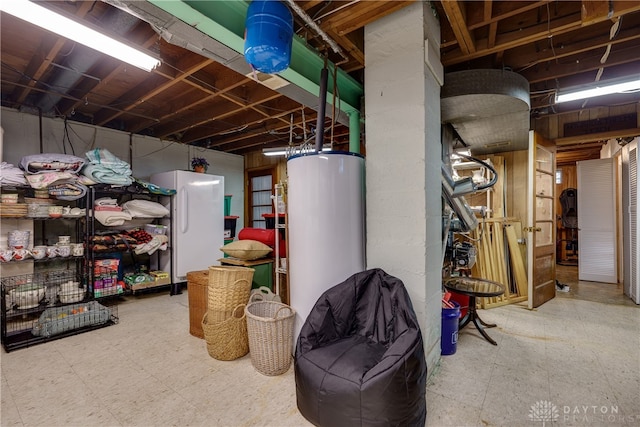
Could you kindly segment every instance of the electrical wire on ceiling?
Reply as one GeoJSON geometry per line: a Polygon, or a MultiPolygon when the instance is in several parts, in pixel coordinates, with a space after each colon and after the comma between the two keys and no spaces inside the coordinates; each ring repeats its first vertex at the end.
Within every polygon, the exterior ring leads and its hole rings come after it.
{"type": "Polygon", "coordinates": [[[67,155],[66,144],[68,143],[71,149],[73,155],[75,155],[75,150],[71,141],[70,136],[69,138],[68,121],[66,117],[65,116],[63,123],[64,123],[63,138],[62,142],[63,146],[63,153],[67,155]]]}
{"type": "Polygon", "coordinates": [[[549,44],[551,48],[553,54],[553,58],[557,65],[558,61],[557,56],[555,50],[553,42],[553,34],[551,33],[550,22],[551,18],[550,17],[550,9],[548,1],[546,4],[547,16],[547,29],[549,44]]]}
{"type": "MultiPolygon", "coordinates": [[[[610,29],[609,34],[609,43],[606,44],[605,51],[600,60],[600,64],[604,65],[608,59],[612,49],[612,45],[611,41],[618,35],[621,27],[622,20],[622,16],[619,16],[613,23],[610,29]]],[[[602,66],[598,68],[594,81],[599,82],[604,72],[605,68],[606,67],[602,66]]],[[[585,99],[581,104],[581,108],[585,108],[588,103],[589,99],[585,99]]]]}
{"type": "Polygon", "coordinates": [[[331,47],[332,50],[343,58],[338,64],[344,63],[348,62],[349,58],[345,55],[343,51],[337,43],[322,30],[319,26],[300,6],[296,4],[294,0],[284,0],[298,16],[331,47]]]}
{"type": "MultiPolygon", "coordinates": [[[[112,101],[104,95],[96,94],[92,94],[93,98],[92,105],[95,108],[104,108],[121,113],[125,113],[148,120],[159,122],[160,120],[152,117],[148,117],[135,113],[130,110],[123,110],[118,106],[129,106],[139,101],[138,99],[129,99],[121,98],[114,102],[108,102],[112,101]],[[101,97],[110,104],[106,105],[100,102],[101,97]]],[[[18,70],[12,69],[15,72],[20,74],[23,78],[28,79],[51,89],[53,94],[69,99],[81,104],[84,100],[70,96],[69,93],[73,88],[69,87],[65,88],[59,88],[62,92],[56,90],[45,82],[26,75],[18,70]]],[[[342,56],[346,61],[346,57],[338,45],[331,39],[314,23],[313,25],[308,23],[309,27],[317,30],[322,37],[331,47],[334,51],[342,56]]],[[[338,106],[340,102],[339,94],[336,80],[337,66],[334,70],[334,110],[331,122],[331,137],[333,141],[334,128],[336,120],[335,113],[336,98],[338,106]]],[[[214,93],[222,90],[209,83],[198,78],[196,75],[190,74],[185,78],[205,88],[212,90],[214,93]]],[[[267,105],[261,105],[261,108],[277,113],[287,111],[286,109],[278,108],[267,105]]],[[[220,133],[217,135],[225,135],[240,132],[246,129],[248,125],[220,133]]],[[[247,101],[246,100],[231,93],[225,93],[225,97],[241,102],[247,101]]],[[[178,68],[167,62],[163,62],[165,66],[172,69],[181,74],[186,75],[185,71],[178,68]]],[[[329,4],[326,4],[319,10],[315,14],[316,18],[329,4]]],[[[99,81],[99,78],[83,73],[84,77],[94,79],[99,81]]],[[[191,123],[184,120],[177,119],[176,122],[188,125],[191,123]]],[[[41,89],[37,89],[31,86],[25,87],[30,90],[36,90],[47,93],[41,89]]],[[[77,109],[74,105],[73,113],[82,113],[81,109],[77,109]]],[[[75,48],[73,45],[70,50],[65,55],[71,54],[75,48]]],[[[223,120],[217,120],[221,123],[232,124],[223,120]]],[[[306,126],[302,125],[303,131],[306,135],[306,126]]],[[[3,67],[11,68],[3,62],[3,67]]],[[[348,4],[339,7],[338,9],[348,6],[348,4]]],[[[324,13],[323,17],[328,15],[324,13]]]]}

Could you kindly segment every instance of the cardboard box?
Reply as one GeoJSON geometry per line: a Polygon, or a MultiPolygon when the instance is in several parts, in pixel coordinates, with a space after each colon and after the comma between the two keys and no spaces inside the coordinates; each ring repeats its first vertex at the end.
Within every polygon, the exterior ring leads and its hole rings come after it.
{"type": "Polygon", "coordinates": [[[143,289],[151,288],[159,286],[170,285],[171,281],[169,277],[161,279],[157,279],[153,281],[148,281],[136,283],[130,286],[131,290],[135,291],[143,289]]]}
{"type": "Polygon", "coordinates": [[[164,271],[157,270],[153,270],[148,273],[156,279],[156,280],[161,279],[168,279],[169,277],[169,273],[164,271]]]}

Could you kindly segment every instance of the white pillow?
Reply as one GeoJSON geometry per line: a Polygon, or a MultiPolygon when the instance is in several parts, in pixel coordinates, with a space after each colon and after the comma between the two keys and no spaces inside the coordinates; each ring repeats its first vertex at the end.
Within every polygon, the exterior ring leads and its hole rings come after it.
{"type": "Polygon", "coordinates": [[[266,245],[258,241],[252,240],[240,240],[229,243],[220,248],[220,250],[229,256],[243,260],[253,260],[261,258],[269,254],[273,249],[266,245]]]}

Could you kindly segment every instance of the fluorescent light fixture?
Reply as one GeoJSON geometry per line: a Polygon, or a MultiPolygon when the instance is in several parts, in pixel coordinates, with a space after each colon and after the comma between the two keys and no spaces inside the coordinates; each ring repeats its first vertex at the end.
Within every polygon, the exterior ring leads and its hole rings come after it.
{"type": "Polygon", "coordinates": [[[634,79],[621,82],[607,84],[607,82],[598,82],[594,85],[590,85],[590,87],[579,90],[569,90],[563,93],[558,93],[554,102],[559,103],[583,99],[605,95],[640,90],[640,75],[636,75],[634,79]]]}
{"type": "Polygon", "coordinates": [[[147,71],[150,71],[160,64],[159,60],[143,52],[62,15],[28,0],[5,0],[0,3],[0,10],[52,32],[110,56],[147,71]]]}
{"type": "MultiPolygon", "coordinates": [[[[305,153],[311,153],[315,150],[305,150],[301,151],[296,147],[289,149],[285,147],[278,147],[276,148],[267,148],[263,149],[263,155],[268,156],[276,156],[291,155],[305,153]]],[[[330,147],[323,147],[322,152],[332,151],[330,147]]]]}

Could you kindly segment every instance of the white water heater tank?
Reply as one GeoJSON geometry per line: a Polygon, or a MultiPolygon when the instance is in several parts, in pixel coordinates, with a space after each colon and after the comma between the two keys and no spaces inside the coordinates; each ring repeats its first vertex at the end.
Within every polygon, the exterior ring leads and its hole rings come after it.
{"type": "Polygon", "coordinates": [[[364,203],[365,196],[364,159],[361,155],[347,152],[313,152],[293,156],[287,161],[288,183],[288,266],[290,302],[296,313],[294,332],[294,344],[312,307],[323,292],[365,268],[364,203]]]}

